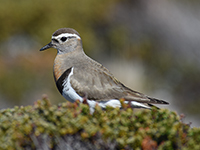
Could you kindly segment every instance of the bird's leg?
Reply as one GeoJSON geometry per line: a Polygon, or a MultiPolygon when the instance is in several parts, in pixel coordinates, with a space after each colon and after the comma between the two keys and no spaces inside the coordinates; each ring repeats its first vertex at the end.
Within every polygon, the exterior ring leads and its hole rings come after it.
{"type": "Polygon", "coordinates": [[[82,103],[85,104],[89,105],[87,101],[87,96],[88,98],[87,94],[84,94],[83,98],[82,96],[83,100],[82,103]]]}

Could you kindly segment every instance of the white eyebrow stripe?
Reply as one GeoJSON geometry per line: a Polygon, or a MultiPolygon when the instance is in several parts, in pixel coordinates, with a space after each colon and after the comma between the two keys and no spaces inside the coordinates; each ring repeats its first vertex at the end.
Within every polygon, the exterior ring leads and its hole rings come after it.
{"type": "Polygon", "coordinates": [[[81,39],[80,36],[79,36],[76,34],[67,33],[63,33],[57,36],[52,36],[52,40],[53,38],[58,39],[59,39],[64,36],[65,37],[75,37],[79,39],[81,39]]]}

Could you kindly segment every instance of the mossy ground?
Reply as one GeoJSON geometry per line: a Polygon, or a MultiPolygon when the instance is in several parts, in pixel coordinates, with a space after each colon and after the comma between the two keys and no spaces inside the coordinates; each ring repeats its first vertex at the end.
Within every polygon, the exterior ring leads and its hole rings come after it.
{"type": "Polygon", "coordinates": [[[58,105],[51,105],[49,101],[45,98],[42,100],[38,100],[33,106],[17,107],[10,109],[5,109],[0,112],[0,150],[33,149],[53,149],[57,150],[64,149],[132,149],[136,150],[142,149],[146,150],[161,149],[159,150],[168,149],[181,149],[188,150],[186,149],[199,150],[200,148],[200,128],[190,128],[189,125],[182,122],[180,117],[174,112],[164,109],[156,110],[158,109],[136,111],[124,105],[124,109],[111,108],[109,107],[105,110],[103,110],[97,106],[95,111],[92,115],[90,113],[88,105],[77,102],[75,103],[66,102],[58,105]]]}

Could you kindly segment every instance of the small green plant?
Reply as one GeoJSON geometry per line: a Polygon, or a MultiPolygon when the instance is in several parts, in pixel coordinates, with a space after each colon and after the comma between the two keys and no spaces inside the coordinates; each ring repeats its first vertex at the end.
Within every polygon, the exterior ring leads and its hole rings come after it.
{"type": "Polygon", "coordinates": [[[38,100],[33,106],[19,107],[15,107],[11,109],[5,109],[0,112],[0,149],[4,150],[29,149],[54,149],[59,150],[64,148],[79,149],[142,149],[146,150],[157,149],[163,150],[164,149],[182,149],[186,150],[193,149],[200,150],[200,128],[190,128],[190,126],[181,122],[181,118],[174,112],[164,109],[157,110],[156,108],[151,110],[134,110],[123,104],[124,109],[112,108],[108,107],[104,110],[97,106],[95,112],[91,115],[88,105],[77,102],[73,103],[67,102],[57,105],[53,105],[45,98],[42,100],[38,100]]]}

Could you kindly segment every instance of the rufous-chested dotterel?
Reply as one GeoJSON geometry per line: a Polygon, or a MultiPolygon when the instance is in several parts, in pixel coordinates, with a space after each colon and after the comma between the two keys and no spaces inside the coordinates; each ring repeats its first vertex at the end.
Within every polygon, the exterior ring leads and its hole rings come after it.
{"type": "Polygon", "coordinates": [[[168,102],[154,98],[148,96],[133,90],[127,87],[115,78],[104,66],[97,62],[92,59],[85,54],[82,45],[82,41],[80,36],[78,32],[73,29],[69,28],[61,28],[54,32],[52,36],[51,42],[39,50],[41,51],[45,50],[49,48],[53,48],[57,49],[57,55],[54,62],[54,76],[57,87],[60,92],[64,97],[66,99],[71,102],[75,102],[77,100],[83,101],[83,99],[87,98],[87,102],[92,110],[95,106],[97,104],[103,108],[104,108],[108,105],[114,107],[122,107],[119,99],[124,98],[126,103],[130,103],[133,108],[151,108],[152,104],[168,104],[168,102]]]}

